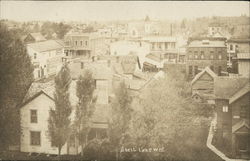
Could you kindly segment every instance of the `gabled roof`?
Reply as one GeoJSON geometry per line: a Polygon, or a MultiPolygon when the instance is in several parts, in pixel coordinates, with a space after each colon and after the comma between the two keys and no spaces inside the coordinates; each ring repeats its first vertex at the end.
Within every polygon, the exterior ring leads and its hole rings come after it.
{"type": "Polygon", "coordinates": [[[236,77],[220,76],[221,77],[216,77],[214,80],[214,88],[215,98],[220,99],[229,99],[238,91],[243,87],[245,86],[248,81],[249,83],[249,78],[240,77],[236,77]]]}
{"type": "Polygon", "coordinates": [[[232,133],[234,133],[240,129],[241,128],[245,126],[246,127],[249,129],[249,124],[244,120],[242,120],[240,121],[234,125],[233,125],[232,129],[232,133]]]}
{"type": "Polygon", "coordinates": [[[218,76],[208,67],[206,67],[206,68],[201,71],[201,72],[197,74],[191,82],[191,84],[195,83],[204,73],[208,73],[212,78],[214,78],[218,76]]]}
{"type": "Polygon", "coordinates": [[[35,40],[35,41],[39,42],[37,41],[45,41],[46,40],[42,34],[40,33],[32,33],[28,34],[31,35],[35,40]]]}
{"type": "Polygon", "coordinates": [[[235,101],[250,91],[250,83],[248,82],[245,86],[235,93],[229,100],[229,104],[233,103],[235,101]]]}
{"type": "Polygon", "coordinates": [[[61,49],[64,47],[61,44],[54,40],[46,40],[48,41],[37,42],[29,44],[27,46],[37,51],[38,52],[50,51],[51,50],[61,49]]]}
{"type": "MultiPolygon", "coordinates": [[[[23,107],[28,103],[36,98],[42,94],[44,94],[54,101],[54,97],[55,85],[54,80],[51,80],[51,81],[43,83],[39,83],[35,82],[31,85],[25,97],[21,106],[22,107],[23,107]]],[[[109,112],[110,112],[107,104],[96,104],[96,109],[92,117],[92,127],[95,128],[107,128],[107,120],[109,116],[109,112]]],[[[70,100],[73,110],[70,117],[73,121],[74,120],[75,112],[75,107],[78,102],[78,98],[76,95],[76,81],[71,81],[70,87],[69,90],[70,96],[70,100]]]]}

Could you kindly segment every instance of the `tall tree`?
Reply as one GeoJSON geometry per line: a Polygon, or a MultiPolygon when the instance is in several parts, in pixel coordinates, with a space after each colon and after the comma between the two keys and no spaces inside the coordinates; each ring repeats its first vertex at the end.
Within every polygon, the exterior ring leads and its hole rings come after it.
{"type": "Polygon", "coordinates": [[[94,95],[95,85],[95,80],[93,79],[91,71],[87,70],[86,70],[84,74],[84,76],[79,76],[77,83],[76,94],[78,98],[78,104],[76,108],[75,121],[75,129],[76,135],[79,140],[81,144],[82,149],[82,153],[83,155],[84,143],[87,145],[87,141],[88,135],[90,128],[91,118],[95,110],[95,106],[96,98],[94,95]]]}
{"type": "Polygon", "coordinates": [[[0,132],[0,141],[1,145],[0,148],[7,148],[11,144],[19,143],[20,127],[20,119],[18,106],[21,102],[24,96],[33,80],[33,66],[31,62],[30,58],[26,51],[26,49],[22,42],[14,30],[8,30],[6,26],[2,23],[0,23],[0,38],[1,36],[0,43],[0,132]]]}
{"type": "Polygon", "coordinates": [[[63,39],[65,34],[69,31],[71,27],[68,25],[61,22],[58,24],[56,24],[56,28],[54,28],[55,33],[57,34],[57,38],[62,39],[63,39]]]}
{"type": "Polygon", "coordinates": [[[128,134],[128,130],[130,125],[132,114],[133,111],[131,107],[132,97],[130,96],[127,88],[125,82],[121,82],[115,92],[115,97],[112,103],[112,107],[109,136],[112,145],[115,147],[116,151],[116,160],[119,160],[120,152],[121,147],[125,144],[125,139],[129,137],[128,134]]]}
{"type": "Polygon", "coordinates": [[[187,89],[188,83],[184,81],[185,78],[177,77],[180,79],[175,79],[175,75],[167,74],[168,77],[158,81],[157,83],[150,88],[143,91],[137,104],[132,106],[136,106],[140,109],[136,112],[132,120],[132,128],[130,128],[130,135],[137,146],[148,149],[149,148],[163,148],[164,151],[160,153],[148,153],[138,154],[136,159],[142,160],[146,159],[153,160],[203,160],[202,155],[196,153],[201,149],[205,152],[206,139],[207,127],[209,120],[207,116],[208,111],[213,110],[201,104],[194,103],[191,99],[187,89]]]}
{"type": "Polygon", "coordinates": [[[55,109],[51,109],[48,121],[49,125],[48,126],[48,131],[50,139],[53,145],[55,145],[58,149],[58,154],[60,160],[61,150],[63,146],[66,142],[69,136],[70,132],[70,127],[71,121],[69,117],[70,117],[71,113],[72,110],[71,105],[69,98],[69,89],[71,81],[71,78],[69,69],[66,64],[61,68],[61,69],[59,73],[56,75],[55,80],[55,90],[54,97],[55,105],[55,109]]]}

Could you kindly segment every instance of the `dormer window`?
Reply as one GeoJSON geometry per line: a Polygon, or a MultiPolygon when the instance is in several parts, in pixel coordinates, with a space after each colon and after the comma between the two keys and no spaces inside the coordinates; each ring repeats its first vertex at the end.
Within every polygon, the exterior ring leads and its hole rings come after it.
{"type": "Polygon", "coordinates": [[[223,106],[222,111],[224,112],[228,112],[228,106],[223,106]]]}

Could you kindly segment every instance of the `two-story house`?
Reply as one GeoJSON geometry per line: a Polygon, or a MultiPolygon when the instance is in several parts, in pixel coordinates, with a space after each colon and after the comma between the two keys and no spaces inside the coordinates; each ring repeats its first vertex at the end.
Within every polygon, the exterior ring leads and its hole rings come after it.
{"type": "Polygon", "coordinates": [[[152,36],[148,37],[144,37],[142,40],[146,42],[150,43],[150,53],[158,54],[159,55],[167,62],[177,62],[178,60],[178,55],[177,42],[177,38],[173,37],[159,36],[152,36]]]}
{"type": "MultiPolygon", "coordinates": [[[[20,139],[20,152],[34,153],[57,154],[58,150],[52,143],[48,135],[48,123],[49,113],[51,109],[53,110],[55,106],[54,97],[54,90],[55,92],[54,84],[54,80],[48,82],[42,83],[34,82],[30,87],[26,95],[25,96],[20,108],[20,113],[22,133],[20,139]]],[[[66,144],[62,147],[61,154],[76,154],[78,149],[74,146],[75,142],[68,140],[66,144]]],[[[75,107],[77,98],[76,99],[75,90],[76,83],[71,81],[70,90],[75,91],[70,95],[70,99],[73,106],[75,107]]],[[[74,107],[72,110],[71,120],[74,120],[74,107]]]]}
{"type": "Polygon", "coordinates": [[[65,35],[64,39],[65,47],[65,51],[66,57],[74,58],[78,58],[89,59],[93,56],[99,55],[106,54],[108,53],[109,47],[104,37],[98,36],[98,34],[96,33],[69,33],[65,35]]]}
{"type": "Polygon", "coordinates": [[[52,76],[50,75],[55,75],[59,67],[60,68],[62,64],[62,58],[64,55],[64,48],[62,44],[55,40],[48,40],[44,41],[27,44],[27,51],[30,57],[31,57],[31,61],[34,66],[34,79],[37,80],[42,78],[52,76]]]}
{"type": "Polygon", "coordinates": [[[186,57],[186,74],[188,78],[194,78],[195,75],[199,73],[199,71],[203,69],[209,65],[210,69],[214,71],[218,76],[222,75],[222,73],[227,71],[227,56],[225,40],[224,38],[190,38],[190,39],[188,43],[186,57]]]}
{"type": "MultiPolygon", "coordinates": [[[[58,149],[54,146],[49,138],[48,133],[48,123],[49,113],[50,109],[54,109],[55,105],[54,98],[55,87],[54,80],[46,82],[34,82],[29,89],[26,95],[20,108],[21,123],[22,133],[20,140],[20,147],[21,152],[37,153],[54,154],[58,154],[58,149]]],[[[94,91],[94,95],[97,96],[97,100],[95,110],[93,115],[91,119],[91,129],[88,135],[88,140],[98,137],[98,138],[102,138],[107,137],[108,119],[109,108],[108,105],[108,84],[106,76],[104,76],[108,73],[102,73],[102,69],[98,68],[99,74],[95,72],[92,74],[96,81],[96,90],[94,91]]],[[[71,133],[68,139],[65,144],[62,148],[61,154],[68,154],[75,155],[81,153],[81,146],[78,140],[73,131],[71,133]]],[[[75,118],[75,109],[78,102],[78,98],[76,95],[76,86],[77,80],[75,79],[76,73],[72,73],[72,78],[69,89],[71,106],[72,106],[72,112],[70,116],[72,126],[75,118]]],[[[80,70],[82,66],[80,62],[80,70]]],[[[76,66],[73,66],[75,70],[76,66]]],[[[84,72],[80,73],[84,75],[84,72]]]]}
{"type": "Polygon", "coordinates": [[[250,158],[249,154],[250,150],[250,139],[249,141],[250,135],[249,123],[250,115],[250,86],[249,79],[241,77],[217,77],[215,80],[215,107],[217,114],[217,129],[218,137],[217,139],[224,148],[226,150],[230,153],[230,157],[235,158],[248,159],[250,158]]]}

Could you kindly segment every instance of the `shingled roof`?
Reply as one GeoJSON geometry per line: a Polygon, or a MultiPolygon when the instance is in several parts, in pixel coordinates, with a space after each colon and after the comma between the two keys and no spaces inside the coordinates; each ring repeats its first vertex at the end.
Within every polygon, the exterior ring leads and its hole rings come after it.
{"type": "Polygon", "coordinates": [[[204,73],[208,73],[212,78],[214,78],[218,76],[208,67],[207,67],[200,72],[201,73],[196,74],[196,75],[192,81],[191,80],[191,84],[195,83],[204,73]]]}
{"type": "Polygon", "coordinates": [[[60,43],[54,40],[46,40],[48,41],[44,41],[32,43],[27,45],[29,47],[37,51],[38,52],[50,51],[51,50],[62,49],[63,47],[60,43]]]}

